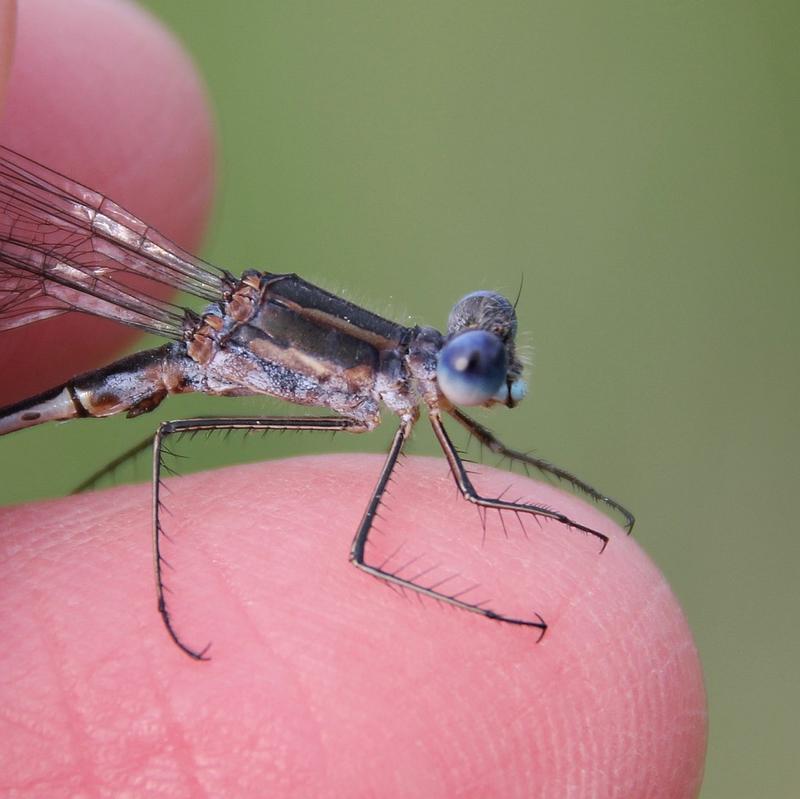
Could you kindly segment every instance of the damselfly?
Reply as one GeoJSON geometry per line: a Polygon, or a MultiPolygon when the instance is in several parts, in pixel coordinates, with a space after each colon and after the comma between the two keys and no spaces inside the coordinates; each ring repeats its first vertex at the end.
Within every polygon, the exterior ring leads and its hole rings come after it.
{"type": "Polygon", "coordinates": [[[501,295],[483,290],[466,295],[451,309],[446,334],[429,327],[398,325],[290,274],[248,271],[238,277],[190,255],[104,196],[13,151],[0,147],[0,332],[72,311],[108,318],[170,340],[166,345],[129,356],[0,410],[0,435],[49,421],[126,413],[130,418],[151,411],[170,394],[193,392],[227,396],[268,395],[302,405],[328,408],[336,415],[320,417],[201,418],[162,422],[153,439],[153,539],[159,612],[173,641],[188,655],[201,660],[205,654],[185,644],[174,628],[165,597],[160,513],[164,446],[168,437],[187,432],[237,429],[366,432],[378,426],[383,405],[400,420],[378,480],[352,542],[350,560],[358,568],[385,581],[494,620],[546,631],[545,619],[511,617],[366,562],[365,547],[395,465],[423,406],[462,497],[480,507],[548,518],[607,543],[609,537],[548,507],[479,495],[443,423],[449,416],[491,451],[556,478],[621,515],[629,532],[635,520],[628,510],[572,474],[541,459],[507,447],[463,411],[460,406],[515,406],[527,393],[515,344],[517,325],[514,305],[501,295]],[[160,299],[134,284],[140,279],[183,291],[208,303],[201,314],[160,299]]]}

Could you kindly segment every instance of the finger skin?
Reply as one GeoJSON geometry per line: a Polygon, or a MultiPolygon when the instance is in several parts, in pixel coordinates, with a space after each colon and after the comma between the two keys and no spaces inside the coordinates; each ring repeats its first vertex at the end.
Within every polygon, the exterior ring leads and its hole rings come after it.
{"type": "MultiPolygon", "coordinates": [[[[214,639],[211,663],[194,663],[172,646],[154,608],[148,538],[148,490],[142,486],[1,511],[4,628],[0,792],[52,797],[80,794],[274,796],[695,796],[701,779],[706,730],[705,703],[699,662],[685,621],[663,578],[635,545],[617,531],[602,558],[590,541],[551,524],[525,538],[482,537],[473,509],[456,501],[441,462],[412,460],[392,499],[426,535],[429,548],[447,554],[456,570],[469,549],[551,624],[544,642],[535,646],[532,634],[425,602],[406,601],[348,565],[347,550],[380,463],[371,457],[291,460],[189,478],[169,506],[181,526],[176,619],[193,640],[214,639]]],[[[211,194],[211,132],[202,91],[182,52],[146,16],[120,2],[27,0],[21,14],[21,46],[0,139],[112,196],[185,246],[196,244],[211,194]]],[[[64,319],[28,330],[15,351],[3,340],[15,377],[11,400],[96,364],[120,344],[113,328],[64,326],[64,319]],[[20,366],[36,364],[30,384],[20,383],[20,366]]],[[[609,529],[596,512],[538,485],[523,491],[609,529]]],[[[509,487],[507,474],[496,485],[497,493],[509,487]]]]}
{"type": "MultiPolygon", "coordinates": [[[[196,251],[210,210],[214,180],[212,123],[202,83],[183,49],[157,21],[134,4],[120,0],[24,0],[19,6],[16,48],[0,124],[0,142],[103,193],[190,251],[196,251]]],[[[0,383],[0,406],[48,388],[78,373],[107,362],[138,333],[120,325],[69,315],[3,334],[0,368],[15,374],[15,380],[0,383]],[[25,362],[36,363],[36,368],[24,371],[25,362]]]]}
{"type": "Polygon", "coordinates": [[[349,544],[381,465],[377,456],[329,456],[273,462],[184,477],[168,498],[173,537],[176,624],[195,643],[213,640],[210,663],[193,662],[170,642],[156,613],[150,561],[147,486],[129,487],[0,511],[4,633],[1,739],[14,744],[0,748],[0,792],[53,797],[78,794],[342,797],[693,797],[699,793],[706,739],[705,696],[698,657],[682,612],[662,576],[637,545],[597,511],[549,486],[497,472],[488,475],[487,491],[511,490],[567,511],[612,535],[603,555],[592,540],[552,522],[529,526],[528,537],[509,527],[508,538],[490,525],[484,542],[474,507],[456,498],[442,459],[409,458],[394,488],[385,524],[419,528],[424,543],[460,571],[470,556],[484,562],[504,590],[543,614],[550,626],[541,644],[530,629],[513,627],[395,593],[348,564],[349,544]]]}
{"type": "Polygon", "coordinates": [[[3,107],[8,76],[14,51],[14,44],[16,29],[16,3],[12,0],[0,0],[0,111],[3,107]]]}

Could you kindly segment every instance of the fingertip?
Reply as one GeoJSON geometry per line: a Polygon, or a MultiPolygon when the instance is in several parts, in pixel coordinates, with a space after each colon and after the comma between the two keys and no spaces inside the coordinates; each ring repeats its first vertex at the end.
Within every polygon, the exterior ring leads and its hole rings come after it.
{"type": "MultiPolygon", "coordinates": [[[[20,7],[15,57],[8,83],[6,107],[0,127],[0,142],[104,194],[191,252],[198,248],[211,208],[214,184],[214,135],[212,118],[203,82],[181,44],[151,15],[135,4],[118,0],[30,0],[20,7]]],[[[130,328],[81,316],[61,317],[3,334],[0,370],[13,370],[15,381],[4,381],[0,404],[48,388],[76,373],[101,365],[136,335],[130,328]]]]}
{"type": "MultiPolygon", "coordinates": [[[[474,478],[484,496],[516,496],[554,509],[609,536],[609,544],[601,555],[594,538],[550,520],[521,525],[492,513],[482,521],[474,506],[458,496],[446,463],[440,459],[407,458],[392,478],[368,545],[369,561],[388,572],[504,612],[513,617],[546,623],[546,635],[527,626],[510,625],[438,604],[409,592],[398,594],[346,565],[346,552],[381,470],[381,456],[347,456],[290,459],[221,473],[222,483],[202,477],[204,504],[194,508],[212,529],[238,529],[234,559],[253,568],[237,572],[252,603],[250,617],[262,634],[307,664],[305,692],[315,693],[315,681],[334,679],[344,695],[356,694],[374,715],[357,733],[375,744],[369,751],[375,778],[392,764],[383,757],[380,744],[426,740],[430,758],[414,768],[434,770],[468,747],[477,727],[493,746],[452,772],[452,791],[479,778],[484,795],[505,795],[509,780],[552,795],[568,795],[571,786],[582,783],[585,795],[610,795],[621,785],[632,786],[625,796],[696,797],[702,779],[706,741],[706,704],[701,665],[687,621],[666,580],[634,539],[596,508],[552,486],[490,469],[474,478]],[[419,714],[419,684],[426,684],[424,724],[419,714]],[[222,497],[249,497],[254,503],[223,503],[222,497]],[[386,737],[382,719],[392,718],[391,742],[386,737]],[[315,620],[298,623],[297,607],[315,620]],[[309,656],[309,633],[319,660],[309,656]]],[[[238,647],[236,614],[219,626],[234,637],[220,642],[222,652],[238,647]]],[[[198,614],[198,627],[209,622],[197,594],[185,618],[198,614]]],[[[342,709],[328,706],[332,719],[342,709]]]]}
{"type": "MultiPolygon", "coordinates": [[[[46,529],[44,507],[17,510],[34,514],[22,527],[41,530],[41,540],[27,541],[28,569],[48,592],[17,584],[26,564],[17,564],[6,583],[10,597],[20,595],[19,624],[25,623],[26,599],[37,595],[37,613],[56,629],[71,673],[90,675],[135,635],[169,691],[169,708],[160,708],[166,691],[135,673],[147,663],[116,664],[114,682],[142,686],[141,705],[167,714],[180,734],[168,750],[191,752],[209,766],[221,788],[276,778],[275,755],[302,772],[309,793],[352,794],[355,785],[382,795],[458,795],[469,785],[476,795],[612,795],[690,798],[699,791],[705,747],[705,698],[699,661],[686,620],[666,581],[634,540],[592,508],[549,486],[489,470],[481,483],[488,492],[509,487],[608,532],[612,540],[602,556],[582,534],[552,523],[507,530],[491,518],[484,533],[473,507],[456,497],[452,479],[442,459],[407,458],[392,483],[369,555],[391,572],[459,592],[447,576],[477,577],[493,601],[507,601],[548,624],[547,635],[537,644],[537,630],[502,623],[395,592],[347,565],[348,548],[381,469],[381,456],[352,455],[293,459],[194,475],[170,484],[168,524],[172,617],[189,646],[214,640],[214,658],[203,673],[172,645],[153,608],[146,537],[147,492],[144,486],[85,496],[51,509],[50,526],[81,524],[79,536],[54,552],[54,531],[46,529]],[[262,758],[256,773],[240,744],[258,731],[262,758]],[[192,724],[195,707],[204,707],[204,725],[192,724]],[[75,612],[75,585],[87,614],[75,612]]],[[[120,719],[119,757],[136,745],[132,720],[120,719]]],[[[103,708],[116,700],[114,689],[94,701],[103,708]]],[[[148,746],[163,752],[165,741],[155,736],[148,746]]]]}
{"type": "Polygon", "coordinates": [[[7,81],[13,55],[16,29],[16,0],[0,0],[0,118],[2,118],[2,110],[4,106],[7,81]]]}
{"type": "MultiPolygon", "coordinates": [[[[393,593],[379,590],[374,581],[353,582],[345,591],[376,611],[369,617],[377,630],[387,625],[393,630],[390,660],[405,662],[405,652],[419,652],[420,642],[436,642],[436,657],[420,670],[437,690],[427,707],[444,718],[458,713],[507,743],[506,758],[485,786],[486,795],[502,795],[502,768],[521,775],[537,774],[531,792],[547,784],[551,795],[567,795],[569,786],[584,782],[587,795],[610,795],[620,785],[632,786],[627,796],[696,797],[702,781],[707,739],[707,708],[701,663],[687,620],[666,579],[633,537],[594,506],[555,487],[487,468],[471,475],[482,496],[516,496],[553,509],[610,537],[600,553],[592,537],[553,521],[512,526],[514,516],[503,524],[497,514],[484,517],[485,529],[473,506],[455,495],[452,476],[441,459],[409,459],[392,481],[386,512],[373,536],[372,560],[387,570],[460,597],[491,598],[488,607],[547,625],[531,638],[528,628],[488,621],[470,614],[436,607],[418,614],[419,602],[396,603],[393,593]],[[460,594],[468,579],[480,583],[482,594],[460,594]],[[523,722],[520,717],[520,701],[527,707],[523,722]]],[[[380,467],[381,458],[304,459],[307,490],[321,500],[328,515],[354,529],[380,467]]],[[[413,737],[423,734],[407,717],[394,715],[396,728],[413,737]]],[[[457,731],[436,729],[456,752],[464,745],[457,731]]],[[[475,775],[467,768],[461,777],[470,784],[475,775]]],[[[416,702],[412,679],[406,700],[416,702]]],[[[395,683],[395,693],[403,697],[406,685],[395,683]]]]}

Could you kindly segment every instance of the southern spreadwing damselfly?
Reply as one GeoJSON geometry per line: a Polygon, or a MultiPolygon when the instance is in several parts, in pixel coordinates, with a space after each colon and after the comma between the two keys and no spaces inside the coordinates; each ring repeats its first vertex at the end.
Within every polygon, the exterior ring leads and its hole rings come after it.
{"type": "Polygon", "coordinates": [[[550,507],[480,494],[445,427],[445,419],[454,421],[490,451],[556,479],[621,515],[629,532],[635,520],[628,510],[571,473],[537,457],[509,448],[461,407],[516,406],[527,393],[515,340],[517,324],[514,304],[496,292],[476,291],[460,299],[451,310],[445,334],[429,326],[401,326],[293,275],[249,270],[238,276],[193,257],[103,195],[13,151],[0,146],[0,332],[73,311],[112,320],[167,339],[167,344],[131,355],[0,410],[0,435],[47,422],[125,413],[131,418],[151,411],[169,395],[191,392],[233,397],[267,395],[301,405],[328,409],[333,415],[195,418],[161,422],[153,438],[152,519],[158,609],[171,638],[189,656],[203,660],[206,653],[184,643],[173,625],[166,599],[164,577],[162,500],[165,442],[174,435],[215,430],[293,430],[362,433],[375,429],[385,407],[398,421],[384,465],[351,544],[350,560],[356,567],[386,582],[496,621],[535,629],[540,639],[548,625],[537,612],[528,618],[507,615],[423,581],[366,562],[365,549],[392,473],[423,407],[462,497],[480,508],[550,519],[598,540],[604,549],[608,536],[550,507]],[[142,283],[179,290],[206,303],[200,312],[162,300],[142,287],[142,283]]]}

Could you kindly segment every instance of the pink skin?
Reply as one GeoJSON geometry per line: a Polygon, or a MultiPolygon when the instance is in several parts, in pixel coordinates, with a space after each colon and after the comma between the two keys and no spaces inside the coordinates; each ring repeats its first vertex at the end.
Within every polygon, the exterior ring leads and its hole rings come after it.
{"type": "MultiPolygon", "coordinates": [[[[700,788],[706,740],[705,698],[699,661],[685,618],[663,577],[634,542],[595,509],[542,484],[492,471],[485,477],[486,493],[506,490],[552,505],[611,534],[611,543],[601,556],[594,541],[554,524],[527,524],[527,539],[511,517],[508,541],[491,517],[485,543],[474,507],[457,499],[442,459],[409,459],[393,489],[385,526],[420,533],[412,542],[457,573],[476,571],[509,602],[543,613],[551,628],[538,646],[535,633],[398,595],[348,565],[346,552],[381,463],[375,456],[332,456],[268,463],[187,477],[169,499],[178,567],[171,579],[176,623],[192,644],[213,640],[210,663],[194,663],[169,642],[155,609],[148,542],[148,486],[130,487],[2,510],[2,693],[0,697],[0,793],[53,797],[77,795],[483,797],[693,797],[700,788]]],[[[172,121],[189,153],[178,159],[140,156],[134,140],[171,151],[171,143],[99,107],[94,116],[107,126],[104,140],[81,139],[74,120],[68,135],[85,143],[73,157],[87,159],[84,181],[100,178],[105,158],[130,158],[162,189],[194,172],[207,197],[188,212],[172,203],[148,205],[159,193],[129,171],[121,178],[122,200],[149,208],[148,219],[190,243],[205,219],[210,174],[208,117],[196,78],[189,79],[195,93],[172,121]],[[186,108],[194,108],[195,125],[185,125],[186,108]]],[[[115,58],[137,59],[125,45],[131,28],[116,21],[133,13],[124,4],[69,0],[76,15],[103,4],[109,11],[93,23],[116,40],[115,58]]],[[[151,21],[137,17],[163,59],[185,69],[186,59],[151,21]]],[[[38,389],[87,365],[70,346],[52,374],[36,369],[38,389]]],[[[43,121],[31,110],[13,116],[15,147],[43,121]]],[[[169,99],[177,87],[152,66],[154,86],[169,99]]],[[[75,115],[91,115],[91,97],[71,98],[75,115]]],[[[42,12],[35,23],[44,31],[64,21],[42,12]]],[[[79,61],[95,56],[80,48],[62,57],[79,61]]],[[[12,121],[6,118],[0,141],[10,141],[12,121]]],[[[59,7],[61,0],[38,1],[31,7],[59,7]]],[[[8,22],[9,4],[0,3],[0,22],[8,22]]],[[[13,84],[8,96],[19,98],[23,90],[13,84]]]]}
{"type": "MultiPolygon", "coordinates": [[[[18,9],[18,32],[13,70],[0,123],[0,142],[106,194],[188,250],[197,251],[210,209],[214,182],[212,122],[203,87],[190,59],[169,34],[133,4],[100,0],[25,0],[18,9]]],[[[98,322],[79,316],[65,316],[41,322],[34,337],[29,329],[3,333],[0,370],[15,372],[15,381],[0,386],[0,405],[43,389],[66,376],[60,363],[68,361],[78,373],[111,359],[135,338],[137,332],[111,322],[98,322]],[[53,377],[41,373],[48,363],[59,365],[53,377]],[[33,360],[42,366],[24,375],[24,364],[33,360]]],[[[9,20],[14,4],[0,0],[9,20]]],[[[0,69],[10,49],[7,45],[0,56],[0,69]]]]}

